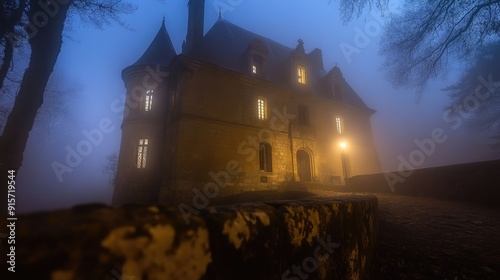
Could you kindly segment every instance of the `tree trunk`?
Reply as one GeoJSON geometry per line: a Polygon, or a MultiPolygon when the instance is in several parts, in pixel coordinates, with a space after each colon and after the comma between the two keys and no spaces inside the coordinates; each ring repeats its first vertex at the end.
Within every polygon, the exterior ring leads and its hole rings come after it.
{"type": "MultiPolygon", "coordinates": [[[[17,173],[22,164],[23,159],[23,155],[30,132],[33,126],[37,113],[43,102],[43,97],[48,80],[52,72],[62,45],[62,33],[69,8],[73,1],[67,1],[68,3],[59,5],[57,13],[49,16],[38,4],[38,0],[31,0],[28,15],[31,24],[37,26],[37,32],[32,32],[29,41],[31,49],[30,63],[24,74],[22,82],[12,110],[7,120],[3,134],[0,139],[0,184],[2,187],[0,196],[2,208],[1,212],[3,216],[8,214],[5,206],[7,197],[7,180],[8,170],[13,170],[17,173]],[[48,22],[43,22],[41,14],[47,15],[48,22]]],[[[6,222],[3,217],[1,223],[6,222]]]]}
{"type": "Polygon", "coordinates": [[[2,65],[0,68],[0,89],[3,87],[4,81],[7,75],[9,67],[11,66],[13,59],[13,53],[14,49],[10,41],[8,39],[4,48],[4,56],[2,65]]]}
{"type": "MultiPolygon", "coordinates": [[[[0,37],[3,38],[5,37],[6,41],[4,49],[4,56],[3,63],[0,69],[0,89],[2,88],[10,66],[11,66],[13,60],[13,56],[15,40],[15,29],[16,25],[19,25],[22,16],[26,7],[27,0],[20,0],[18,8],[13,11],[10,18],[6,18],[7,12],[3,9],[5,4],[0,4],[0,12],[3,17],[0,21],[3,24],[0,28],[0,37]]],[[[11,6],[15,6],[12,3],[11,6]]]]}

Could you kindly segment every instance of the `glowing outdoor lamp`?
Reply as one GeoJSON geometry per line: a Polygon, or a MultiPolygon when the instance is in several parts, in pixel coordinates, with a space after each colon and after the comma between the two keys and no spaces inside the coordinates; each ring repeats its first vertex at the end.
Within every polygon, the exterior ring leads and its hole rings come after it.
{"type": "Polygon", "coordinates": [[[342,150],[343,151],[344,151],[346,147],[346,143],[345,142],[341,142],[340,145],[340,146],[342,150]]]}

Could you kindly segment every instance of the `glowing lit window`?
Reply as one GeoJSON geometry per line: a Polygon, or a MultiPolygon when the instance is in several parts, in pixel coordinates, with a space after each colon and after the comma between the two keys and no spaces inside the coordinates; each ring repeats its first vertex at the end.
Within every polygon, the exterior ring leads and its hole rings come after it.
{"type": "Polygon", "coordinates": [[[146,111],[150,111],[152,108],[153,90],[147,90],[145,95],[144,102],[144,110],[146,111]]]}
{"type": "Polygon", "coordinates": [[[336,117],[336,127],[337,133],[342,134],[344,129],[343,126],[343,121],[341,117],[336,117]]]}
{"type": "Polygon", "coordinates": [[[263,73],[263,59],[262,57],[258,55],[254,55],[253,57],[252,55],[252,74],[257,75],[262,75],[263,73]]]}
{"type": "Polygon", "coordinates": [[[142,169],[146,167],[147,157],[148,139],[140,139],[139,142],[139,144],[137,152],[137,161],[136,165],[138,169],[142,169]]]}
{"type": "Polygon", "coordinates": [[[267,114],[266,101],[265,99],[260,97],[257,101],[257,111],[258,119],[260,120],[264,120],[267,118],[267,114]]]}
{"type": "Polygon", "coordinates": [[[298,66],[297,69],[297,74],[298,82],[302,84],[306,84],[306,75],[305,68],[301,66],[298,66]]]}

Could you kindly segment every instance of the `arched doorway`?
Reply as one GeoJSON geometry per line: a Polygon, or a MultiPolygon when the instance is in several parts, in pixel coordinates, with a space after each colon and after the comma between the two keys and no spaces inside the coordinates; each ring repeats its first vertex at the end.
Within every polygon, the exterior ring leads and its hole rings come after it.
{"type": "Polygon", "coordinates": [[[297,161],[297,168],[298,172],[299,180],[303,182],[310,182],[312,178],[311,173],[311,162],[309,153],[304,150],[298,150],[296,155],[297,161]]]}

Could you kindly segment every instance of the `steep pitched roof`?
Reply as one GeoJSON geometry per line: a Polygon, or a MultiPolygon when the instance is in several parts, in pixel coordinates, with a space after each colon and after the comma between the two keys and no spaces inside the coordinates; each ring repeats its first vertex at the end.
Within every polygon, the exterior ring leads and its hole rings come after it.
{"type": "Polygon", "coordinates": [[[328,74],[323,77],[319,83],[321,89],[320,92],[321,95],[326,98],[330,98],[347,104],[362,108],[368,109],[374,111],[374,110],[368,107],[351,86],[345,79],[342,73],[336,65],[328,74]],[[340,95],[335,93],[334,81],[338,82],[340,86],[341,91],[340,95]]]}
{"type": "Polygon", "coordinates": [[[266,78],[275,82],[279,79],[280,65],[288,59],[293,49],[285,46],[267,38],[251,32],[220,18],[205,35],[200,43],[187,54],[187,56],[208,62],[230,70],[247,73],[247,67],[244,55],[249,46],[255,39],[259,39],[267,48],[268,54],[266,59],[268,67],[266,78]]]}
{"type": "Polygon", "coordinates": [[[163,20],[162,24],[158,32],[153,40],[147,49],[143,54],[132,66],[138,66],[153,65],[168,66],[174,57],[177,55],[174,48],[165,26],[165,20],[163,20]]]}
{"type": "MultiPolygon", "coordinates": [[[[254,33],[242,28],[223,19],[221,17],[205,35],[199,44],[186,54],[187,56],[238,72],[248,74],[248,67],[245,56],[246,51],[253,42],[259,41],[259,44],[267,48],[266,67],[266,72],[265,79],[278,84],[289,85],[289,77],[286,72],[287,67],[287,63],[295,49],[285,46],[270,39],[254,33]]],[[[332,89],[321,80],[329,74],[323,68],[323,64],[321,50],[315,49],[308,54],[305,54],[305,58],[310,67],[308,76],[311,81],[310,85],[320,96],[335,100],[332,89]]],[[[338,101],[361,108],[370,110],[358,95],[344,79],[342,98],[338,101]]]]}

